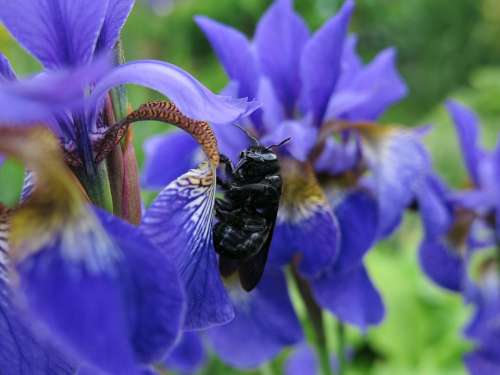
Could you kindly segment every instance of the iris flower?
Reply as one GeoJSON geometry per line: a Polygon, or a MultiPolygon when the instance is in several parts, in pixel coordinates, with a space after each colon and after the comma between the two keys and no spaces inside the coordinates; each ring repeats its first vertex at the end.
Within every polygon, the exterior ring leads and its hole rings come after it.
{"type": "MultiPolygon", "coordinates": [[[[156,247],[140,229],[90,204],[89,199],[96,204],[95,181],[101,179],[105,164],[98,161],[96,145],[112,124],[110,117],[103,116],[109,90],[124,83],[140,84],[160,91],[192,118],[218,122],[234,121],[255,107],[246,101],[216,96],[187,73],[171,64],[149,60],[132,62],[110,68],[98,54],[107,54],[117,41],[121,29],[133,4],[131,0],[117,0],[90,2],[81,0],[0,1],[0,19],[11,33],[46,69],[35,77],[15,82],[15,76],[4,56],[0,61],[0,71],[4,77],[0,85],[0,154],[21,160],[32,173],[34,185],[22,204],[9,214],[9,236],[11,263],[19,278],[19,285],[11,289],[16,298],[10,298],[8,284],[3,284],[2,304],[9,315],[13,299],[35,327],[26,333],[27,340],[33,340],[33,348],[26,344],[27,354],[13,346],[22,343],[22,337],[9,330],[10,340],[2,340],[2,354],[13,352],[5,366],[17,374],[16,367],[31,375],[39,365],[34,356],[41,356],[45,347],[37,344],[38,340],[47,340],[52,354],[57,357],[59,348],[64,349],[62,366],[78,368],[83,372],[135,374],[162,358],[174,342],[185,319],[185,295],[175,259],[156,247]],[[51,129],[62,141],[58,142],[42,127],[31,127],[36,121],[51,129]]],[[[31,326],[7,316],[7,322],[14,321],[21,335],[31,326]]],[[[123,147],[123,160],[134,161],[126,158],[131,147],[127,139],[123,147]]],[[[131,221],[140,222],[140,216],[122,215],[131,221]]],[[[59,363],[48,355],[46,361],[55,366],[59,363]]],[[[115,198],[127,197],[124,187],[115,198]]],[[[184,230],[180,224],[173,230],[184,230]]]]}
{"type": "MultiPolygon", "coordinates": [[[[390,48],[381,52],[368,65],[364,65],[355,50],[356,38],[348,35],[347,30],[354,7],[354,1],[346,1],[337,14],[312,35],[305,23],[294,11],[290,0],[276,0],[258,23],[253,42],[237,30],[204,17],[197,17],[196,21],[211,43],[230,80],[225,93],[257,99],[263,107],[240,123],[264,144],[275,144],[290,136],[291,142],[278,150],[284,182],[284,186],[278,218],[269,257],[270,267],[294,263],[301,277],[307,279],[319,304],[334,313],[342,320],[363,328],[381,321],[385,312],[381,297],[372,283],[363,264],[362,258],[378,239],[392,232],[419,190],[428,168],[427,157],[416,133],[396,126],[384,127],[373,124],[387,108],[405,95],[406,88],[395,68],[395,51],[390,48]]],[[[194,165],[200,156],[198,146],[182,133],[174,132],[152,138],[145,145],[147,157],[143,179],[144,186],[155,189],[171,181],[184,169],[194,165]],[[174,164],[166,153],[167,149],[184,156],[174,164]]],[[[242,131],[228,124],[213,124],[221,151],[235,161],[242,150],[249,146],[249,139],[242,131]]]]}
{"type": "Polygon", "coordinates": [[[465,355],[465,363],[471,374],[497,374],[500,370],[499,334],[498,321],[500,314],[500,287],[498,261],[499,233],[498,229],[500,172],[500,144],[493,150],[485,150],[479,144],[480,131],[478,118],[471,110],[457,102],[449,101],[446,107],[454,122],[464,162],[470,181],[470,188],[463,190],[452,190],[434,176],[430,191],[437,199],[434,205],[422,205],[420,209],[425,227],[425,236],[420,247],[420,260],[423,270],[436,284],[453,292],[461,293],[466,303],[470,304],[475,308],[474,316],[465,329],[465,336],[475,344],[474,350],[465,355]],[[446,213],[445,220],[435,221],[443,207],[446,213]]]}

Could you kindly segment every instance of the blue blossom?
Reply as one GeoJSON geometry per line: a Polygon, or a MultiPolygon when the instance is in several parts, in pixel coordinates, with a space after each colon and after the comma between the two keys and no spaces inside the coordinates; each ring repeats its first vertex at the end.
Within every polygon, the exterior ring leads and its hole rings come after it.
{"type": "MultiPolygon", "coordinates": [[[[429,167],[427,155],[416,133],[396,127],[381,127],[373,125],[386,108],[406,95],[406,88],[395,68],[395,50],[384,50],[369,65],[363,65],[355,50],[356,38],[346,33],[354,6],[354,1],[346,1],[336,16],[312,35],[303,20],[295,13],[290,0],[276,0],[259,22],[252,43],[239,31],[204,17],[197,17],[196,21],[211,43],[230,80],[224,92],[233,96],[255,98],[261,102],[261,108],[242,121],[242,125],[266,144],[275,144],[288,137],[292,138],[291,142],[279,150],[284,186],[281,204],[269,258],[269,266],[280,266],[294,262],[302,275],[308,279],[320,304],[334,313],[341,319],[364,328],[381,321],[384,314],[381,298],[367,275],[362,258],[377,239],[388,234],[397,226],[405,208],[409,206],[421,188],[429,167]]],[[[200,155],[197,146],[183,134],[174,132],[152,138],[145,145],[147,157],[143,179],[145,187],[157,188],[171,181],[181,169],[196,164],[200,155]],[[175,153],[184,156],[175,167],[164,154],[167,147],[175,153]]],[[[235,161],[242,150],[249,145],[248,137],[238,129],[227,124],[213,124],[221,151],[235,161]]]]}

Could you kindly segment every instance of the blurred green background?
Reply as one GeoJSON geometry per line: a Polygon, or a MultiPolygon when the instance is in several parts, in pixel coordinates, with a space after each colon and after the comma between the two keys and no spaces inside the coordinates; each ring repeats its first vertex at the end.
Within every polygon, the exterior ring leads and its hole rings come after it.
{"type": "MultiPolygon", "coordinates": [[[[500,125],[500,0],[357,0],[357,8],[350,29],[359,35],[359,50],[366,62],[384,47],[396,46],[400,70],[411,91],[407,98],[388,112],[381,122],[395,122],[410,126],[434,124],[433,130],[426,138],[435,166],[450,184],[459,188],[467,183],[453,128],[443,106],[445,98],[454,98],[472,106],[482,119],[484,145],[493,148],[500,125]]],[[[381,243],[367,258],[368,266],[385,299],[387,306],[387,317],[382,326],[369,330],[365,337],[353,330],[348,331],[349,343],[370,353],[371,361],[357,359],[347,374],[445,374],[465,374],[460,356],[471,346],[461,339],[461,330],[471,313],[458,297],[436,288],[419,271],[416,251],[420,238],[420,224],[417,217],[409,215],[400,231],[392,238],[381,243]]],[[[251,36],[258,18],[270,4],[271,0],[178,0],[167,14],[159,16],[143,3],[137,4],[123,31],[123,42],[127,59],[153,58],[167,60],[189,71],[215,92],[226,84],[226,78],[207,42],[192,20],[194,14],[203,14],[236,27],[251,36]]],[[[305,18],[314,30],[333,14],[341,3],[337,0],[296,0],[296,8],[305,18]]],[[[0,50],[8,56],[18,73],[23,75],[39,71],[39,65],[21,49],[0,26],[0,50]]],[[[14,202],[22,181],[22,168],[10,160],[0,170],[0,201],[14,202]]],[[[140,163],[143,159],[141,144],[150,135],[167,130],[163,125],[135,127],[135,139],[140,163]]],[[[156,95],[143,89],[131,87],[129,93],[133,107],[156,95]]],[[[238,374],[213,358],[204,373],[238,374]]],[[[279,364],[287,357],[285,352],[272,364],[257,372],[263,373],[279,373],[279,364]]],[[[328,321],[329,333],[335,346],[333,321],[328,321]]]]}

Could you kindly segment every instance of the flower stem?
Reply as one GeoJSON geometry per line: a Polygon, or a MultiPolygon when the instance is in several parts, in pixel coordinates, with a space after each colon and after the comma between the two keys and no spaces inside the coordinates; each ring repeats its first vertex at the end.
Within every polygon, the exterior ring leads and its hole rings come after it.
{"type": "Polygon", "coordinates": [[[338,361],[338,366],[337,375],[343,375],[345,367],[346,360],[345,355],[345,328],[344,324],[340,321],[338,321],[337,324],[337,331],[338,349],[337,353],[338,361]]]}
{"type": "Polygon", "coordinates": [[[295,266],[292,264],[292,274],[295,281],[302,300],[305,306],[314,336],[314,344],[319,360],[322,375],[333,375],[330,360],[330,356],[328,348],[325,330],[322,310],[315,301],[307,281],[300,276],[295,266]]]}

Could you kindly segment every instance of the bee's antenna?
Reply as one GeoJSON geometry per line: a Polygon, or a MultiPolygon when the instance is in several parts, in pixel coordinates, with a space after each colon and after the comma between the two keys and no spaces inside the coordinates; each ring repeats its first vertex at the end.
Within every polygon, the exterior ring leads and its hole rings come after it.
{"type": "Polygon", "coordinates": [[[266,150],[269,150],[274,147],[280,147],[290,142],[291,141],[291,137],[289,137],[285,139],[278,144],[271,145],[266,148],[266,150]]]}
{"type": "Polygon", "coordinates": [[[248,130],[236,124],[232,124],[235,126],[245,133],[252,141],[255,146],[260,146],[260,144],[259,140],[252,135],[248,130]]]}

